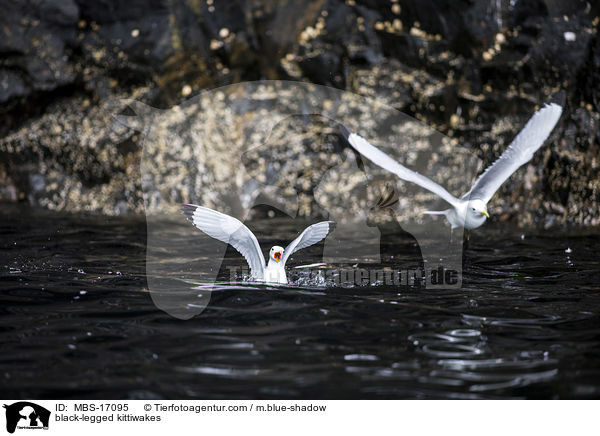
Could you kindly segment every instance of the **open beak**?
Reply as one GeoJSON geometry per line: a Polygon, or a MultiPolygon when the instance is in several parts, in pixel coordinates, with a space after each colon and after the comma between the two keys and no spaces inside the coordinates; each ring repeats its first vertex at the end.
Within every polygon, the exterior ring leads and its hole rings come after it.
{"type": "Polygon", "coordinates": [[[275,252],[273,256],[276,261],[279,262],[281,260],[282,254],[282,253],[278,251],[279,252],[275,252]]]}
{"type": "Polygon", "coordinates": [[[486,216],[488,219],[489,217],[489,216],[488,212],[484,210],[484,211],[481,212],[481,215],[486,216]]]}

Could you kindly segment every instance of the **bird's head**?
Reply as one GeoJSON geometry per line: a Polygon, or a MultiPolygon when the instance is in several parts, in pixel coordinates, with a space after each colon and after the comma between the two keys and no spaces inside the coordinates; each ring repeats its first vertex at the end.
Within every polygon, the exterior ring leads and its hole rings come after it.
{"type": "Polygon", "coordinates": [[[270,250],[270,255],[269,253],[270,259],[271,259],[275,260],[278,264],[280,262],[283,256],[284,250],[284,248],[279,246],[273,246],[270,250]]]}
{"type": "Polygon", "coordinates": [[[478,219],[484,219],[489,218],[489,216],[486,203],[480,199],[475,199],[468,202],[467,208],[467,213],[470,217],[478,219]]]}

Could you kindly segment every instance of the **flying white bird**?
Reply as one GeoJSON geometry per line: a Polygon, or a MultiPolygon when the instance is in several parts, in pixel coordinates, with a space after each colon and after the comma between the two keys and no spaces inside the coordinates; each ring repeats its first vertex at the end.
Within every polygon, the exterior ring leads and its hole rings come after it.
{"type": "Polygon", "coordinates": [[[472,229],[481,226],[489,216],[487,209],[487,204],[499,187],[521,166],[531,159],[536,150],[540,148],[555,126],[562,113],[562,107],[552,102],[536,112],[502,155],[480,175],[470,190],[459,199],[450,194],[446,189],[430,179],[405,167],[372,145],[359,135],[345,131],[349,143],[362,155],[377,165],[395,174],[401,179],[415,183],[437,195],[451,205],[450,209],[439,211],[425,211],[426,214],[445,215],[452,228],[461,227],[472,229]]]}
{"type": "Polygon", "coordinates": [[[251,279],[271,283],[288,284],[285,269],[286,262],[293,253],[318,243],[327,236],[334,223],[330,221],[325,221],[314,224],[307,228],[285,248],[278,246],[274,246],[270,249],[268,265],[267,265],[256,236],[240,221],[233,217],[202,206],[187,204],[182,206],[183,214],[199,229],[211,237],[231,245],[246,259],[251,271],[251,279]]]}

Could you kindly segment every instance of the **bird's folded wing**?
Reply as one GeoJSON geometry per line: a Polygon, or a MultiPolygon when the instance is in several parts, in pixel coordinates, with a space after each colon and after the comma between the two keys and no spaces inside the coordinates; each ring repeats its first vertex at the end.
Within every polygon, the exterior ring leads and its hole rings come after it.
{"type": "Polygon", "coordinates": [[[405,167],[371,144],[359,135],[353,133],[348,136],[348,142],[362,155],[377,165],[395,174],[402,179],[416,184],[430,191],[443,199],[453,206],[459,205],[459,200],[438,184],[430,179],[420,174],[405,167]]]}
{"type": "Polygon", "coordinates": [[[333,227],[334,223],[331,221],[324,221],[312,225],[307,228],[285,248],[282,263],[284,267],[288,259],[293,253],[297,251],[315,244],[319,242],[326,237],[333,227]]]}
{"type": "Polygon", "coordinates": [[[552,102],[536,112],[515,138],[505,152],[490,166],[484,172],[477,180],[469,192],[462,198],[480,199],[487,203],[502,184],[521,166],[529,161],[548,137],[561,116],[562,107],[552,102]]]}
{"type": "Polygon", "coordinates": [[[256,279],[262,279],[264,274],[265,260],[256,237],[242,222],[235,218],[208,208],[191,204],[182,205],[182,210],[184,214],[197,228],[201,230],[209,236],[223,242],[232,245],[246,260],[250,267],[252,277],[256,279]]]}

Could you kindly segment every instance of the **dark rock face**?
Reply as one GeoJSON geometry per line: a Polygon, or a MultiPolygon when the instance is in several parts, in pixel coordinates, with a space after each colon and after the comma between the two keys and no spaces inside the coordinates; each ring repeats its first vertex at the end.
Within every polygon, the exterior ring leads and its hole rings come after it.
{"type": "Polygon", "coordinates": [[[142,133],[115,124],[114,114],[127,110],[119,98],[135,98],[155,107],[168,108],[203,90],[247,80],[270,79],[300,80],[343,89],[379,100],[434,127],[474,151],[487,165],[499,156],[536,108],[564,89],[564,113],[548,142],[529,164],[503,186],[492,203],[492,213],[520,225],[600,224],[600,43],[598,34],[600,7],[594,2],[558,0],[548,1],[391,1],[354,0],[268,1],[133,0],[128,2],[76,0],[0,0],[0,115],[4,121],[0,127],[0,201],[24,201],[60,210],[89,210],[112,214],[143,211],[139,167],[142,133]]]}

